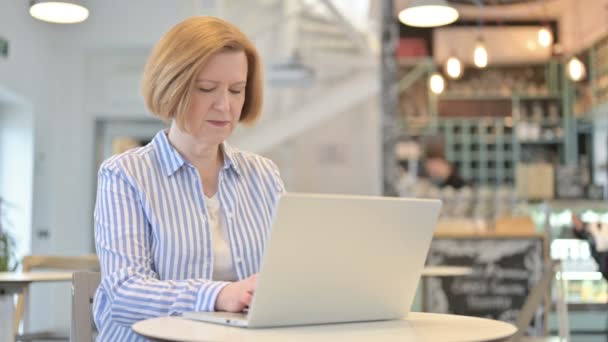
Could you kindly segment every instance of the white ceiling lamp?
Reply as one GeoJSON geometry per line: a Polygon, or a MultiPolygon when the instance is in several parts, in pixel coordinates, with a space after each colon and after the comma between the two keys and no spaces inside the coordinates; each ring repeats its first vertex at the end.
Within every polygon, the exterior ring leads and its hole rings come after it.
{"type": "Polygon", "coordinates": [[[584,64],[576,57],[572,57],[568,62],[567,65],[567,69],[569,78],[573,81],[577,82],[583,79],[586,75],[586,68],[584,64]]]}
{"type": "Polygon", "coordinates": [[[462,64],[460,60],[458,58],[454,57],[450,57],[446,62],[445,67],[445,71],[448,76],[453,79],[457,79],[461,77],[462,75],[462,64]]]}
{"type": "Polygon", "coordinates": [[[546,26],[543,27],[538,30],[538,41],[540,46],[544,47],[548,47],[552,45],[554,39],[553,34],[550,28],[546,26]]]}
{"type": "Polygon", "coordinates": [[[482,38],[479,38],[476,44],[476,46],[474,50],[474,63],[476,67],[481,68],[485,68],[488,64],[488,53],[482,38]]]}
{"type": "Polygon", "coordinates": [[[29,11],[31,16],[37,19],[48,22],[65,24],[78,23],[87,19],[89,15],[89,11],[80,1],[76,0],[53,1],[37,0],[30,0],[30,7],[29,11]]]}
{"type": "Polygon", "coordinates": [[[435,27],[447,25],[453,23],[458,19],[459,15],[458,11],[453,7],[448,4],[446,0],[411,0],[409,4],[405,9],[401,10],[398,16],[400,21],[406,25],[417,27],[435,27]]]}
{"type": "Polygon", "coordinates": [[[437,73],[434,73],[429,79],[429,87],[431,91],[435,94],[440,94],[444,91],[445,87],[445,82],[444,77],[437,73]]]}

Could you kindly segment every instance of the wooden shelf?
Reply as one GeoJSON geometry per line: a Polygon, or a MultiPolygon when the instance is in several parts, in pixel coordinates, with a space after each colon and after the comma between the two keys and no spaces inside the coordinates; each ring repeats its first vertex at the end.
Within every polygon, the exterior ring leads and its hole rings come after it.
{"type": "Polygon", "coordinates": [[[587,312],[592,311],[597,311],[606,312],[608,309],[608,303],[603,303],[599,302],[595,303],[581,302],[567,302],[568,310],[571,311],[583,311],[587,312]]]}
{"type": "Polygon", "coordinates": [[[512,97],[508,95],[494,94],[473,94],[469,95],[457,93],[444,93],[439,96],[439,100],[478,100],[485,101],[507,100],[511,101],[512,97]]]}
{"type": "Polygon", "coordinates": [[[608,202],[604,200],[575,199],[556,199],[554,200],[550,200],[546,203],[549,205],[549,209],[553,211],[560,210],[560,211],[565,210],[581,211],[588,210],[608,212],[608,202]]]}
{"type": "Polygon", "coordinates": [[[484,101],[511,100],[515,98],[522,100],[559,100],[560,96],[557,94],[537,94],[539,95],[529,94],[513,93],[509,95],[507,94],[490,93],[484,94],[480,93],[472,94],[468,94],[453,92],[447,92],[438,96],[439,100],[477,100],[484,101]]]}
{"type": "Polygon", "coordinates": [[[480,231],[455,231],[441,231],[441,230],[434,233],[434,238],[460,238],[464,239],[469,238],[480,238],[484,239],[499,238],[543,238],[546,236],[542,233],[535,232],[507,231],[496,231],[492,230],[480,231]]]}
{"type": "Polygon", "coordinates": [[[564,140],[560,139],[544,139],[542,140],[519,140],[519,143],[523,145],[541,145],[558,144],[562,144],[564,140]]]}
{"type": "Polygon", "coordinates": [[[561,96],[558,94],[535,95],[521,94],[523,95],[514,94],[514,96],[519,98],[521,100],[560,100],[561,96]]]}

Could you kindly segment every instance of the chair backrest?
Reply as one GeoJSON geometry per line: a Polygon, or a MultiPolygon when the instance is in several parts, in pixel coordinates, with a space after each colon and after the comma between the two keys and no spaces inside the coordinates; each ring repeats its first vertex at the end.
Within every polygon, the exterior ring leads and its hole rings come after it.
{"type": "Polygon", "coordinates": [[[83,271],[73,273],[72,284],[72,309],[71,322],[70,341],[75,341],[79,342],[84,341],[88,342],[93,340],[93,332],[92,309],[93,298],[100,281],[101,276],[99,272],[87,272],[83,271]]]}
{"type": "Polygon", "coordinates": [[[514,336],[507,340],[507,342],[515,342],[519,341],[525,333],[535,315],[537,308],[541,305],[545,295],[551,291],[552,282],[555,276],[557,267],[559,267],[559,261],[550,260],[550,261],[545,262],[542,275],[528,295],[516,319],[515,324],[518,330],[514,336]]]}
{"type": "MultiPolygon", "coordinates": [[[[98,258],[96,254],[87,254],[89,255],[73,256],[34,255],[29,255],[24,257],[22,263],[22,268],[23,272],[30,272],[37,269],[54,270],[89,270],[96,271],[100,269],[98,258]]],[[[17,335],[20,323],[23,317],[24,309],[28,301],[29,289],[26,287],[18,297],[18,299],[14,319],[14,333],[17,335]]]]}

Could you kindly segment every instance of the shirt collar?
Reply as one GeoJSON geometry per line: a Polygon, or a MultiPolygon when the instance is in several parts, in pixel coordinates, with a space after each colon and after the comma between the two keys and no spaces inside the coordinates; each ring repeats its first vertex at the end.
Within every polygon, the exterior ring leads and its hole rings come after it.
{"type": "MultiPolygon", "coordinates": [[[[173,146],[169,141],[165,130],[159,131],[153,139],[153,143],[157,152],[158,160],[165,175],[170,176],[172,175],[185,164],[189,164],[173,146]]],[[[234,155],[236,151],[225,141],[220,147],[224,154],[224,162],[223,169],[226,170],[230,169],[234,170],[237,175],[241,175],[237,162],[234,155]]]]}
{"type": "Polygon", "coordinates": [[[241,174],[240,172],[238,163],[235,157],[235,151],[225,140],[222,144],[222,150],[224,154],[224,164],[223,169],[228,169],[230,168],[235,171],[236,174],[240,176],[241,174]]]}
{"type": "Polygon", "coordinates": [[[173,174],[187,162],[184,159],[180,154],[171,144],[168,139],[166,130],[162,130],[157,133],[153,140],[153,143],[157,152],[158,160],[165,175],[170,176],[173,174]]]}

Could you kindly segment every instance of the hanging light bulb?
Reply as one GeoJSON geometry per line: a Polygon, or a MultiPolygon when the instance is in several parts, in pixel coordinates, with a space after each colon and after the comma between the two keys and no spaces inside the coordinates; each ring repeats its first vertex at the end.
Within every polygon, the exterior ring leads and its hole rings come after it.
{"type": "Polygon", "coordinates": [[[446,62],[445,67],[445,71],[449,77],[455,79],[459,78],[462,74],[462,64],[460,60],[458,58],[454,57],[450,57],[446,62]]]}
{"type": "Polygon", "coordinates": [[[444,91],[445,87],[445,82],[444,77],[437,73],[434,73],[429,79],[429,87],[434,94],[440,94],[444,91]]]}
{"type": "Polygon", "coordinates": [[[538,40],[539,44],[543,47],[549,47],[553,42],[553,38],[554,40],[553,34],[550,28],[546,26],[543,27],[538,30],[538,40]]]}
{"type": "Polygon", "coordinates": [[[478,41],[474,50],[474,64],[479,68],[485,68],[488,64],[488,53],[486,48],[481,37],[478,41]]]}
{"type": "Polygon", "coordinates": [[[586,73],[585,66],[577,57],[573,57],[568,61],[567,66],[568,75],[571,80],[576,82],[581,80],[585,77],[586,73]]]}
{"type": "Polygon", "coordinates": [[[447,25],[457,20],[459,16],[458,12],[454,7],[450,6],[446,0],[412,0],[406,8],[399,12],[398,18],[401,22],[407,25],[417,27],[435,27],[447,25]]]}

